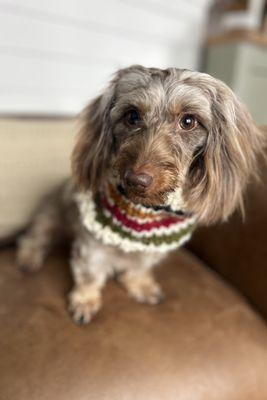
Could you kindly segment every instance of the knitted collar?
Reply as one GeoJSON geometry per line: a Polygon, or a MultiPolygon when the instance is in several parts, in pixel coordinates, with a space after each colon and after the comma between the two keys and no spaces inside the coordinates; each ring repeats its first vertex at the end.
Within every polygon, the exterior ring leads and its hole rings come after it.
{"type": "Polygon", "coordinates": [[[187,215],[180,211],[173,212],[168,209],[156,209],[152,207],[146,207],[139,204],[135,204],[125,197],[120,191],[109,184],[105,191],[101,192],[94,199],[91,192],[80,193],[78,197],[78,203],[83,224],[96,238],[101,240],[107,245],[113,245],[118,247],[125,252],[134,251],[155,251],[166,252],[179,247],[189,239],[195,226],[195,218],[187,215]]]}

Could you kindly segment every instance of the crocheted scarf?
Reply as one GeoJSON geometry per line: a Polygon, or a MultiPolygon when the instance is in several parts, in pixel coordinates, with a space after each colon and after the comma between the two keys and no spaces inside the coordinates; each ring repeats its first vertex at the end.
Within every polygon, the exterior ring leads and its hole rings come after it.
{"type": "Polygon", "coordinates": [[[84,225],[96,238],[101,240],[107,245],[115,245],[125,252],[134,251],[156,251],[165,252],[177,248],[190,239],[193,230],[195,226],[195,218],[187,215],[180,211],[175,212],[168,209],[156,209],[152,207],[146,207],[139,204],[134,204],[110,184],[105,191],[100,193],[94,198],[90,192],[79,194],[78,200],[82,221],[84,225]]]}

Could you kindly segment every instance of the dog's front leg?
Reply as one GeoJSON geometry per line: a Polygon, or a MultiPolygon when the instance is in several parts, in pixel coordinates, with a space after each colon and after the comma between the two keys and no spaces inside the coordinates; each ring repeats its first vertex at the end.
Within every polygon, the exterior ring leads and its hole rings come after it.
{"type": "Polygon", "coordinates": [[[87,234],[84,234],[76,239],[73,245],[71,261],[71,267],[75,284],[69,295],[69,310],[72,315],[75,322],[79,324],[86,324],[90,322],[92,318],[99,310],[102,304],[102,295],[101,290],[105,284],[105,283],[110,272],[110,269],[107,264],[108,261],[102,246],[101,246],[87,234]]]}
{"type": "Polygon", "coordinates": [[[119,277],[119,281],[126,289],[131,297],[138,301],[138,302],[153,305],[157,304],[163,300],[164,296],[162,291],[159,285],[156,281],[153,274],[152,269],[156,263],[154,258],[147,256],[143,255],[139,258],[133,257],[133,261],[132,266],[127,259],[128,267],[119,277]]]}

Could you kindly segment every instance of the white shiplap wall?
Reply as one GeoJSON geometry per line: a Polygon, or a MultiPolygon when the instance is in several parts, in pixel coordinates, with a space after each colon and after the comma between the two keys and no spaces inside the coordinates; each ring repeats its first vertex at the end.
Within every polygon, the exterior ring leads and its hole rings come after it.
{"type": "Polygon", "coordinates": [[[80,110],[88,100],[99,92],[114,70],[135,63],[160,67],[174,66],[195,69],[198,65],[199,52],[205,25],[209,0],[43,0],[10,0],[0,2],[0,113],[48,114],[73,114],[80,110]]]}

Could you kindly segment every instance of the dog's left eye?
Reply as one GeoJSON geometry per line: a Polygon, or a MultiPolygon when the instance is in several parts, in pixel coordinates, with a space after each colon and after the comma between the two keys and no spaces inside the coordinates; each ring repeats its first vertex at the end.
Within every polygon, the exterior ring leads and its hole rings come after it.
{"type": "Polygon", "coordinates": [[[191,130],[196,127],[198,122],[194,115],[190,114],[184,114],[181,118],[179,122],[180,127],[184,130],[191,130]]]}
{"type": "Polygon", "coordinates": [[[128,110],[124,115],[124,119],[127,124],[133,126],[138,124],[141,120],[140,114],[139,114],[138,110],[134,109],[130,109],[132,110],[128,110]]]}

